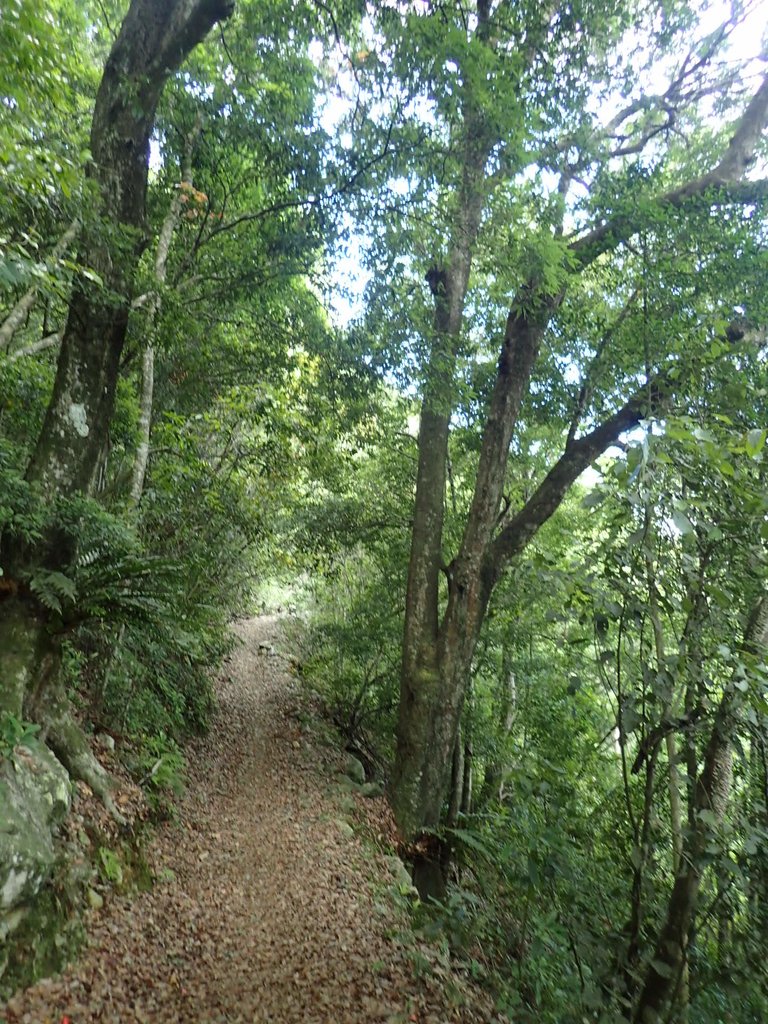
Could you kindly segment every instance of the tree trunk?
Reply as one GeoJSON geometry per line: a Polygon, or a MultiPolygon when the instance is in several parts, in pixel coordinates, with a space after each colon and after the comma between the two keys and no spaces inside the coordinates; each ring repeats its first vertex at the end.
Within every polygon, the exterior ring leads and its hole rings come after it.
{"type": "Polygon", "coordinates": [[[407,588],[396,757],[391,788],[392,802],[399,827],[406,840],[413,841],[423,830],[438,826],[446,793],[464,689],[447,717],[436,712],[445,698],[456,687],[446,686],[439,625],[440,575],[443,568],[442,543],[450,416],[453,404],[455,359],[461,331],[473,251],[484,203],[484,170],[492,141],[473,120],[470,109],[465,130],[465,162],[457,225],[445,268],[434,267],[427,276],[435,301],[432,344],[422,407],[418,443],[418,469],[407,588]]]}
{"type": "Polygon", "coordinates": [[[121,818],[111,798],[111,780],[93,754],[84,734],[73,718],[61,680],[61,635],[51,630],[46,619],[34,604],[14,596],[3,601],[0,619],[0,656],[5,672],[4,685],[0,690],[0,712],[10,713],[19,720],[30,719],[42,726],[41,737],[59,758],[73,777],[85,781],[101,799],[117,819],[121,818]]]}
{"type": "Polygon", "coordinates": [[[464,744],[463,770],[462,779],[461,802],[461,813],[464,815],[471,815],[473,806],[473,753],[470,741],[467,739],[464,744]]]}
{"type": "Polygon", "coordinates": [[[142,360],[142,368],[139,424],[138,422],[139,438],[133,468],[130,492],[130,503],[134,508],[138,507],[143,491],[149,457],[151,426],[154,396],[154,347],[151,341],[146,345],[142,360]]]}
{"type": "Polygon", "coordinates": [[[453,828],[457,825],[459,814],[462,808],[462,799],[464,784],[464,745],[460,727],[457,734],[452,764],[449,803],[446,821],[449,828],[453,828]]]}
{"type": "MultiPolygon", "coordinates": [[[[490,136],[480,109],[465,95],[462,137],[456,151],[463,164],[445,267],[434,267],[427,276],[435,298],[436,311],[419,438],[419,460],[406,605],[397,746],[390,793],[397,823],[405,840],[413,844],[423,832],[432,835],[438,827],[448,791],[451,766],[466,685],[470,675],[474,651],[493,588],[511,559],[522,552],[544,522],[553,514],[580,473],[617,438],[659,407],[676,380],[671,374],[654,377],[616,413],[579,439],[571,429],[563,454],[522,509],[510,517],[499,515],[511,441],[545,331],[566,290],[549,288],[534,274],[521,289],[509,314],[483,436],[473,499],[457,557],[446,567],[442,555],[443,509],[455,358],[471,264],[481,221],[484,199],[493,186],[485,176],[490,136]],[[441,617],[440,571],[446,572],[448,587],[447,605],[441,617]]],[[[655,207],[680,206],[716,187],[727,193],[739,183],[768,120],[768,76],[746,109],[719,164],[712,171],[657,197],[655,207]]],[[[619,215],[570,242],[568,271],[575,275],[632,236],[637,227],[629,216],[619,215]]],[[[492,47],[489,2],[477,3],[478,34],[492,47]]],[[[521,61],[534,56],[521,51],[521,61]]]]}
{"type": "Polygon", "coordinates": [[[459,554],[448,568],[448,602],[443,618],[439,623],[439,574],[442,567],[442,533],[445,466],[448,438],[448,415],[422,417],[419,445],[419,463],[407,602],[397,752],[392,791],[396,820],[405,837],[413,840],[423,828],[434,829],[438,826],[447,789],[455,740],[476,643],[495,581],[491,545],[498,517],[509,446],[517,417],[544,331],[544,323],[531,324],[524,316],[510,313],[496,387],[485,432],[475,495],[459,554]]]}
{"type": "Polygon", "coordinates": [[[154,265],[156,289],[151,295],[145,328],[148,338],[142,361],[142,382],[140,400],[139,439],[133,469],[130,493],[131,506],[137,507],[142,495],[149,457],[151,425],[154,393],[154,337],[161,305],[161,291],[166,282],[168,260],[172,240],[179,223],[186,196],[184,188],[190,189],[192,185],[192,154],[203,123],[199,114],[187,138],[181,164],[181,178],[160,231],[154,265]]]}
{"type": "Polygon", "coordinates": [[[0,688],[0,712],[6,712],[19,719],[23,717],[27,695],[39,688],[41,680],[47,677],[58,658],[56,644],[45,628],[45,624],[38,616],[38,611],[35,605],[16,596],[8,596],[0,605],[0,658],[3,668],[3,684],[0,688]]]}
{"type": "MultiPolygon", "coordinates": [[[[672,837],[672,874],[676,876],[681,867],[683,844],[683,818],[680,779],[677,763],[677,743],[675,733],[669,730],[664,738],[668,765],[668,790],[670,809],[670,825],[672,837]]],[[[646,564],[649,595],[648,604],[653,633],[657,670],[658,674],[667,671],[667,655],[654,562],[651,553],[646,548],[646,564]]],[[[661,710],[662,721],[670,719],[673,714],[676,694],[673,692],[663,704],[661,710]]],[[[649,513],[646,509],[646,534],[650,526],[649,513]]]]}
{"type": "Polygon", "coordinates": [[[513,728],[517,704],[517,688],[515,672],[508,666],[506,655],[502,662],[502,673],[504,677],[501,682],[503,689],[499,718],[499,723],[494,760],[488,766],[483,783],[480,799],[481,804],[502,800],[508,768],[504,752],[513,728]]]}
{"type": "MultiPolygon", "coordinates": [[[[731,789],[732,763],[732,739],[737,726],[744,695],[732,681],[726,689],[719,706],[705,753],[703,769],[695,787],[693,826],[685,838],[681,867],[675,879],[668,906],[667,915],[646,973],[633,1018],[634,1024],[655,1024],[662,1019],[663,1011],[679,985],[685,961],[687,940],[696,911],[701,880],[707,861],[707,846],[713,830],[722,823],[731,789]]],[[[751,654],[764,647],[768,638],[768,595],[763,595],[756,605],[745,633],[743,650],[751,654]]]]}
{"type": "Polygon", "coordinates": [[[159,99],[166,81],[218,20],[228,17],[233,8],[232,0],[181,0],[160,4],[152,0],[133,0],[108,58],[95,102],[90,141],[92,161],[87,172],[93,183],[97,217],[84,228],[79,260],[90,276],[79,275],[74,282],[52,396],[27,476],[49,497],[90,491],[103,437],[111,422],[120,358],[126,334],[134,274],[145,239],[145,199],[148,173],[149,143],[159,99]]]}
{"type": "MultiPolygon", "coordinates": [[[[78,262],[89,270],[75,278],[51,402],[26,476],[48,500],[90,491],[112,415],[120,358],[125,338],[134,273],[144,241],[144,214],[150,140],[157,104],[166,81],[215,23],[232,12],[232,0],[133,0],[108,58],[95,102],[90,141],[92,161],[87,173],[93,185],[95,216],[84,228],[78,262]]],[[[72,718],[60,678],[61,651],[55,633],[49,633],[47,612],[28,595],[18,596],[7,588],[0,596],[0,656],[2,667],[0,708],[32,715],[43,727],[50,743],[73,774],[85,780],[110,805],[108,778],[91,754],[86,738],[72,718]]],[[[49,537],[33,548],[11,550],[6,537],[2,562],[15,588],[16,573],[22,577],[37,565],[64,565],[72,554],[49,537]]]]}

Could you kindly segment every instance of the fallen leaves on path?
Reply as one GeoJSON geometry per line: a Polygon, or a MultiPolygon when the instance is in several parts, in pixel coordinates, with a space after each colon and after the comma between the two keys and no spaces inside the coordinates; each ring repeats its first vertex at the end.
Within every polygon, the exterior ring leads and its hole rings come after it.
{"type": "MultiPolygon", "coordinates": [[[[341,757],[303,725],[302,694],[286,669],[279,620],[263,617],[238,624],[240,644],[220,685],[218,713],[211,734],[190,750],[190,782],[177,821],[160,829],[148,854],[157,882],[151,891],[131,897],[112,896],[89,920],[89,949],[59,978],[45,980],[13,998],[4,1009],[9,1024],[370,1024],[483,1024],[496,1019],[485,996],[464,982],[457,989],[441,971],[416,979],[409,950],[396,937],[407,925],[392,896],[391,872],[385,860],[357,830],[339,827],[349,821],[349,797],[333,783],[341,757]],[[453,1006],[459,990],[463,1006],[453,1006]]],[[[368,833],[384,836],[390,827],[385,801],[356,799],[356,813],[369,815],[368,833]]]]}

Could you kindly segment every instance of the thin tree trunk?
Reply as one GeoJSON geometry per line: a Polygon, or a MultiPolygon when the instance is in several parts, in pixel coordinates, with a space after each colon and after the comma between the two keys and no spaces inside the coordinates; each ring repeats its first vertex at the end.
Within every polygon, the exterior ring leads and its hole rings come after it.
{"type": "Polygon", "coordinates": [[[503,789],[507,773],[507,766],[504,751],[514,724],[517,702],[516,674],[509,667],[505,656],[502,666],[502,683],[503,691],[499,716],[500,720],[496,742],[497,751],[493,761],[487,767],[480,798],[481,805],[490,801],[500,801],[503,796],[503,789]]]}
{"type": "Polygon", "coordinates": [[[202,118],[198,114],[193,128],[187,137],[182,158],[180,183],[175,192],[160,231],[155,259],[154,270],[156,288],[150,297],[145,327],[148,338],[142,361],[142,383],[140,399],[139,438],[133,468],[130,495],[131,506],[137,507],[143,491],[149,457],[154,388],[154,346],[153,341],[162,301],[161,294],[167,278],[167,265],[173,236],[178,226],[184,206],[184,187],[192,188],[192,158],[194,147],[202,126],[202,118]]]}
{"type": "Polygon", "coordinates": [[[139,438],[133,468],[130,492],[130,503],[134,508],[138,506],[143,492],[149,457],[151,425],[154,391],[154,346],[150,341],[146,346],[142,359],[142,369],[139,424],[138,422],[139,438]]]}
{"type": "MultiPolygon", "coordinates": [[[[633,1018],[634,1024],[657,1024],[666,1005],[674,995],[685,959],[688,936],[696,912],[702,875],[707,863],[707,847],[713,831],[722,823],[730,794],[732,771],[732,743],[744,697],[733,679],[726,688],[717,711],[705,753],[703,769],[695,787],[693,826],[685,840],[681,865],[671,893],[666,916],[653,956],[648,966],[633,1018]]],[[[743,651],[751,655],[764,648],[768,639],[768,595],[763,594],[756,604],[745,632],[743,651]]]]}
{"type": "Polygon", "coordinates": [[[463,769],[461,800],[461,813],[464,815],[471,815],[473,806],[473,752],[471,744],[468,738],[464,744],[463,769]]]}
{"type": "Polygon", "coordinates": [[[457,824],[462,802],[464,771],[464,746],[460,728],[458,729],[452,764],[449,804],[446,821],[449,828],[454,828],[457,824]]]}
{"type": "MultiPolygon", "coordinates": [[[[669,730],[664,738],[668,765],[668,792],[670,807],[670,823],[672,838],[672,867],[673,875],[677,875],[681,867],[683,843],[683,817],[679,773],[677,765],[677,747],[675,733],[669,730]]],[[[667,672],[667,653],[659,603],[659,597],[654,564],[650,553],[646,553],[646,564],[649,594],[649,615],[653,631],[656,662],[658,673],[667,672]]],[[[664,702],[661,709],[662,721],[668,720],[672,714],[675,696],[672,692],[668,701],[664,702]]],[[[646,511],[646,530],[649,525],[649,517],[646,511]]]]}

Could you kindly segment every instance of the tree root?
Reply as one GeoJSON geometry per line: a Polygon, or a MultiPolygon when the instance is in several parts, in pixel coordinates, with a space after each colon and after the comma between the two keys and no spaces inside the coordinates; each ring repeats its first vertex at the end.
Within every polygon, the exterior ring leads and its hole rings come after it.
{"type": "Polygon", "coordinates": [[[121,825],[126,825],[126,820],[114,802],[113,794],[115,783],[112,777],[97,760],[83,731],[73,718],[66,695],[57,686],[55,693],[48,692],[45,707],[39,717],[45,741],[62,763],[73,779],[86,783],[101,801],[113,819],[121,825]]]}
{"type": "Polygon", "coordinates": [[[123,826],[126,822],[113,800],[114,781],[93,754],[86,735],[73,717],[70,703],[61,678],[61,650],[60,637],[49,632],[44,621],[30,604],[13,598],[3,601],[0,619],[0,651],[7,677],[0,684],[0,710],[8,711],[18,717],[27,717],[41,726],[41,738],[59,759],[73,779],[85,782],[102,802],[112,817],[123,826]]]}

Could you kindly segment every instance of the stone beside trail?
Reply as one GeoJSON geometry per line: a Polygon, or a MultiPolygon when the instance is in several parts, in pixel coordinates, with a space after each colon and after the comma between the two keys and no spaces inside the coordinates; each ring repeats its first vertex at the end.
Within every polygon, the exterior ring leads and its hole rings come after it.
{"type": "Polygon", "coordinates": [[[157,882],[150,891],[127,898],[108,893],[104,906],[90,914],[88,949],[62,976],[39,983],[0,1008],[0,1020],[13,1024],[107,1024],[440,1024],[496,1021],[487,999],[425,948],[420,949],[421,959],[435,963],[425,978],[415,977],[413,945],[399,936],[406,923],[393,898],[392,864],[362,832],[386,831],[387,813],[383,799],[366,800],[343,792],[336,778],[344,757],[304,726],[303,695],[289,673],[279,619],[264,616],[238,624],[240,641],[219,687],[219,706],[212,732],[190,750],[190,780],[176,821],[159,829],[148,855],[157,882]]]}

